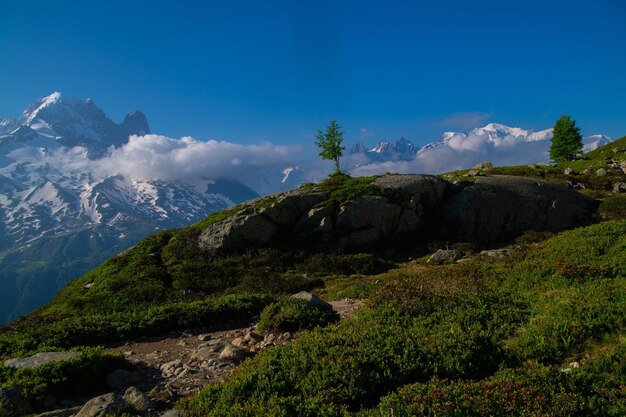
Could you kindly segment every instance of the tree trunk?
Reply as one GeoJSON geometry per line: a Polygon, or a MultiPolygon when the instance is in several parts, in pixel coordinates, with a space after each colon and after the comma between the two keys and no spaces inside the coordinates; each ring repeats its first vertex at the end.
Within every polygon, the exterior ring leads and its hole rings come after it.
{"type": "Polygon", "coordinates": [[[336,158],[335,161],[336,172],[338,173],[340,172],[339,159],[340,158],[336,158]]]}

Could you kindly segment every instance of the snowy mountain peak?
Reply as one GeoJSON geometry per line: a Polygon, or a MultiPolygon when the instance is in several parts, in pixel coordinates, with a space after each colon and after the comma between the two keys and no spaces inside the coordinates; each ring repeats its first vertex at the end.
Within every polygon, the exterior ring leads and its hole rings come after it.
{"type": "Polygon", "coordinates": [[[370,152],[382,154],[383,153],[388,153],[390,150],[390,143],[386,140],[382,140],[372,148],[368,151],[370,152]]]}
{"type": "Polygon", "coordinates": [[[485,135],[483,134],[502,136],[516,136],[514,137],[528,136],[529,132],[526,130],[520,128],[510,127],[502,124],[496,123],[490,123],[486,125],[486,126],[474,129],[468,133],[471,135],[485,135]]]}
{"type": "MultiPolygon", "coordinates": [[[[47,96],[41,98],[27,107],[18,120],[9,118],[0,120],[0,135],[4,135],[5,143],[9,143],[15,132],[24,127],[29,128],[37,134],[30,139],[40,138],[38,145],[48,142],[44,147],[63,145],[67,147],[82,146],[88,149],[90,156],[96,157],[103,154],[110,146],[120,146],[127,143],[129,135],[143,135],[151,133],[145,115],[138,111],[132,111],[127,115],[122,123],[117,124],[108,118],[100,108],[90,98],[84,99],[66,97],[57,91],[47,96]]],[[[20,139],[14,136],[14,140],[20,139]]]]}
{"type": "Polygon", "coordinates": [[[597,147],[605,145],[613,141],[609,136],[602,134],[597,134],[585,137],[583,141],[584,148],[584,152],[587,152],[596,149],[597,147]]]}

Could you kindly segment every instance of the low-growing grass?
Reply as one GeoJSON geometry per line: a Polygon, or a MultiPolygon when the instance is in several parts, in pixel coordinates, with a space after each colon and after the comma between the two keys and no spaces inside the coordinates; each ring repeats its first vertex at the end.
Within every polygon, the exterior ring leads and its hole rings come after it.
{"type": "Polygon", "coordinates": [[[552,416],[559,417],[582,416],[622,416],[626,406],[626,396],[623,391],[626,372],[624,357],[626,353],[626,343],[612,348],[579,368],[571,368],[567,371],[535,364],[531,364],[518,369],[506,369],[480,381],[452,380],[443,380],[435,377],[428,382],[411,384],[381,399],[380,403],[375,409],[360,413],[360,417],[407,417],[421,415],[460,417],[473,416],[510,416],[529,417],[552,416]]]}
{"type": "Polygon", "coordinates": [[[329,192],[329,196],[326,200],[318,205],[323,206],[332,203],[336,203],[340,204],[349,201],[354,198],[361,195],[379,195],[378,190],[371,185],[376,178],[375,176],[357,177],[352,177],[344,173],[336,173],[331,175],[323,181],[317,184],[313,184],[307,183],[302,185],[301,188],[312,190],[320,190],[329,192]]]}

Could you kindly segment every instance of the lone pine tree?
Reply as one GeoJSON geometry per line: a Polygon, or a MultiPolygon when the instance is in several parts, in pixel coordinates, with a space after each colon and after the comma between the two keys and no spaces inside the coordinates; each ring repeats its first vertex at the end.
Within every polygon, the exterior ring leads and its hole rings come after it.
{"type": "Polygon", "coordinates": [[[335,171],[340,173],[339,158],[343,156],[343,152],[346,148],[342,146],[343,136],[343,132],[335,120],[331,120],[325,131],[319,130],[315,136],[315,143],[321,150],[319,154],[323,159],[335,161],[335,171]]]}
{"type": "Polygon", "coordinates": [[[569,161],[574,159],[583,152],[583,143],[579,128],[576,125],[575,121],[568,115],[562,115],[557,121],[554,127],[550,150],[550,157],[554,162],[569,161]]]}

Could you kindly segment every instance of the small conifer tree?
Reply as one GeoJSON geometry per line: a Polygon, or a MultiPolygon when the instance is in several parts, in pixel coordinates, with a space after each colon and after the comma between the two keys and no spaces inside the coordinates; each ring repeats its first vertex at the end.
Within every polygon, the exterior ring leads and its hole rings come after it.
{"type": "Polygon", "coordinates": [[[569,115],[562,115],[557,121],[554,127],[550,150],[550,157],[554,162],[571,161],[581,154],[583,150],[583,143],[579,128],[576,125],[575,121],[571,119],[569,115]]]}
{"type": "Polygon", "coordinates": [[[343,136],[343,132],[335,120],[332,120],[327,127],[325,132],[319,130],[315,136],[315,143],[321,150],[319,154],[323,159],[335,161],[335,172],[340,173],[339,159],[343,156],[343,152],[346,148],[342,146],[343,136]]]}

